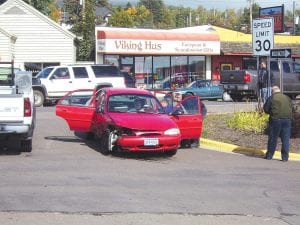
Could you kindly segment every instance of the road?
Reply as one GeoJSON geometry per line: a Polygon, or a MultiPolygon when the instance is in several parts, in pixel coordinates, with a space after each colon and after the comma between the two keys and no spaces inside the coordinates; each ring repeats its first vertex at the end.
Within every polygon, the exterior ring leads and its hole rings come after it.
{"type": "Polygon", "coordinates": [[[138,156],[130,155],[104,156],[98,150],[98,143],[94,141],[88,141],[68,130],[67,124],[61,119],[55,116],[54,107],[43,107],[37,109],[37,125],[34,137],[32,153],[20,153],[16,151],[17,143],[2,144],[0,159],[0,224],[8,225],[49,224],[125,224],[154,225],[158,224],[171,225],[216,224],[300,224],[300,164],[292,161],[285,163],[276,160],[268,161],[262,159],[236,154],[230,154],[198,148],[194,149],[180,149],[174,157],[166,158],[159,155],[138,156]]]}

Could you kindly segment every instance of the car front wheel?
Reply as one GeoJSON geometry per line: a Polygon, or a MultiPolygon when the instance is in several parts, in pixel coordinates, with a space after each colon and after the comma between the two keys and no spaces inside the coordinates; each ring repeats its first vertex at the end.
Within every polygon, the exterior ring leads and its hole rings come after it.
{"type": "Polygon", "coordinates": [[[44,96],[42,92],[38,90],[35,90],[33,91],[34,95],[34,103],[35,107],[39,107],[43,105],[44,101],[44,96]]]}
{"type": "Polygon", "coordinates": [[[101,139],[101,147],[102,153],[106,155],[110,153],[114,150],[116,149],[116,142],[119,136],[118,135],[116,130],[108,130],[110,129],[106,130],[102,138],[101,139]]]}

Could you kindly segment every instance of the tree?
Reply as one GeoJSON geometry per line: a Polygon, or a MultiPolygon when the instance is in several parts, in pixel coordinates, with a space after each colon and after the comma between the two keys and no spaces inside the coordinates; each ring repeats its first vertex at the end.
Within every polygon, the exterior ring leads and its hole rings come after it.
{"type": "MultiPolygon", "coordinates": [[[[250,9],[247,7],[246,6],[243,10],[242,14],[241,12],[240,23],[240,28],[242,31],[242,27],[246,32],[250,32],[251,30],[250,12],[250,9]]],[[[255,2],[252,6],[252,18],[254,19],[259,17],[259,10],[260,6],[256,3],[255,2]]]]}
{"type": "Polygon", "coordinates": [[[53,2],[53,0],[22,0],[32,6],[42,13],[46,15],[50,15],[51,12],[49,8],[48,9],[49,5],[49,4],[53,2]]]}
{"type": "Polygon", "coordinates": [[[56,2],[53,2],[49,3],[48,7],[50,12],[49,15],[50,18],[56,22],[59,23],[61,19],[61,11],[55,3],[56,2]]]}
{"type": "Polygon", "coordinates": [[[109,26],[127,27],[134,27],[135,25],[133,18],[128,10],[124,10],[124,9],[120,7],[117,7],[112,10],[112,15],[109,20],[108,23],[109,26]]]}
{"type": "Polygon", "coordinates": [[[82,13],[82,19],[77,28],[81,29],[76,32],[81,33],[82,37],[82,38],[79,42],[79,44],[77,54],[77,60],[82,61],[94,61],[94,55],[95,45],[94,47],[95,39],[94,35],[95,23],[95,0],[85,0],[85,5],[84,10],[82,13]]]}
{"type": "Polygon", "coordinates": [[[141,0],[138,2],[138,6],[144,5],[152,14],[153,16],[153,23],[156,28],[158,24],[163,22],[163,19],[165,15],[164,12],[165,6],[162,0],[141,0]]]}

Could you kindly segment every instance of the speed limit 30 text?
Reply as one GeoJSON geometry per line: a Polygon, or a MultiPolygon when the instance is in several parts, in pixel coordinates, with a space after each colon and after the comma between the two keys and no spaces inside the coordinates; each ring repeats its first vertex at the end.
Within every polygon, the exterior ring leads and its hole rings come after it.
{"type": "Polygon", "coordinates": [[[257,32],[255,32],[255,36],[258,37],[262,37],[269,36],[270,34],[270,28],[272,28],[272,23],[270,22],[257,22],[253,24],[253,27],[259,29],[259,31],[257,32]]]}

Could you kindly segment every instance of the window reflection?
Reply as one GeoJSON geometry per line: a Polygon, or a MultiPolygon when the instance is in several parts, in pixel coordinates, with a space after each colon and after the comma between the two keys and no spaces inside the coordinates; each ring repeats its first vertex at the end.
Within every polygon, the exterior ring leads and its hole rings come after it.
{"type": "Polygon", "coordinates": [[[136,82],[137,87],[140,87],[148,89],[166,89],[182,87],[186,86],[193,81],[201,79],[205,79],[206,69],[206,60],[205,56],[127,56],[109,55],[105,55],[104,59],[105,63],[113,64],[119,66],[120,69],[127,70],[131,74],[135,76],[136,82]]]}

